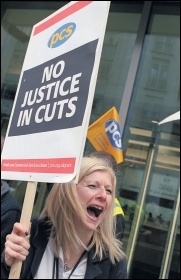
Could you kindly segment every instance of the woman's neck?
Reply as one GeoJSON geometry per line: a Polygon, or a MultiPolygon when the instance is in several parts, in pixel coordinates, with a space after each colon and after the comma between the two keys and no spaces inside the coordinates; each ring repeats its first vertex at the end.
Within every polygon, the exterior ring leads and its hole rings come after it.
{"type": "Polygon", "coordinates": [[[84,228],[80,226],[78,226],[76,224],[75,228],[78,235],[83,244],[85,244],[87,246],[93,235],[93,230],[87,229],[88,228],[84,228]]]}
{"type": "Polygon", "coordinates": [[[89,236],[86,232],[85,235],[79,232],[78,234],[80,241],[81,239],[82,244],[80,243],[76,251],[75,252],[75,247],[70,245],[69,243],[67,248],[62,248],[63,250],[64,255],[69,258],[74,258],[76,256],[80,256],[83,252],[85,249],[84,245],[85,246],[88,246],[90,242],[90,241],[92,238],[92,232],[91,235],[89,231],[89,236]]]}

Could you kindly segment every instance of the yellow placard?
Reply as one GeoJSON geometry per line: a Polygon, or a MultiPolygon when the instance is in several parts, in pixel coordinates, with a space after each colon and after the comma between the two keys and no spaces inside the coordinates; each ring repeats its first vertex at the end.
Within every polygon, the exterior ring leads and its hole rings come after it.
{"type": "Polygon", "coordinates": [[[119,163],[123,161],[122,143],[121,139],[120,126],[119,116],[117,111],[115,107],[113,107],[103,115],[92,124],[89,126],[87,136],[88,140],[90,141],[97,151],[104,151],[108,152],[114,156],[115,160],[119,163]]]}

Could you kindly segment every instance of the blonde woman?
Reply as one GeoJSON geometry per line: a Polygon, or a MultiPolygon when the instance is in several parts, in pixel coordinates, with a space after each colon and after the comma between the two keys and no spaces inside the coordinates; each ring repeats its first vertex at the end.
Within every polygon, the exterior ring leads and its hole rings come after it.
{"type": "Polygon", "coordinates": [[[7,236],[6,240],[4,260],[2,262],[2,275],[3,279],[8,277],[10,267],[15,259],[23,260],[23,265],[21,273],[21,279],[127,279],[127,273],[126,258],[122,250],[122,244],[115,236],[115,227],[113,217],[113,213],[116,183],[116,178],[113,169],[103,160],[97,158],[83,157],[80,171],[78,184],[63,183],[61,184],[55,184],[48,196],[43,210],[38,221],[32,221],[29,244],[24,236],[29,234],[22,224],[16,223],[11,234],[7,236]]]}

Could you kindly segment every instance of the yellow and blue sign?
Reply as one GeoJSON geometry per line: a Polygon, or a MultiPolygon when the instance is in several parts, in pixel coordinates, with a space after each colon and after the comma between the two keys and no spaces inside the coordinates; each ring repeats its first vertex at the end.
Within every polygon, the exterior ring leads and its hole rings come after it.
{"type": "Polygon", "coordinates": [[[76,24],[72,22],[71,22],[62,26],[55,31],[51,36],[48,42],[48,47],[50,48],[54,48],[58,47],[64,43],[71,37],[74,32],[76,28],[76,24]]]}
{"type": "Polygon", "coordinates": [[[119,163],[123,161],[122,143],[121,138],[120,128],[119,121],[119,116],[115,107],[113,107],[103,115],[91,125],[89,126],[87,136],[88,140],[92,143],[96,150],[101,151],[106,151],[113,155],[118,164],[119,163]]]}

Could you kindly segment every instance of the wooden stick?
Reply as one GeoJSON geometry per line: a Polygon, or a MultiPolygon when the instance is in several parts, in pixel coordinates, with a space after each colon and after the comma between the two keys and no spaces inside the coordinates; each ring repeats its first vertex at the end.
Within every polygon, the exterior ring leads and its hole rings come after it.
{"type": "MultiPolygon", "coordinates": [[[[31,216],[34,203],[35,196],[37,187],[37,182],[28,182],[27,185],[25,196],[24,200],[23,205],[20,222],[23,225],[27,228],[27,230],[29,229],[31,216]]],[[[9,279],[19,279],[22,265],[22,261],[15,259],[11,267],[11,269],[9,275],[9,279]]]]}

